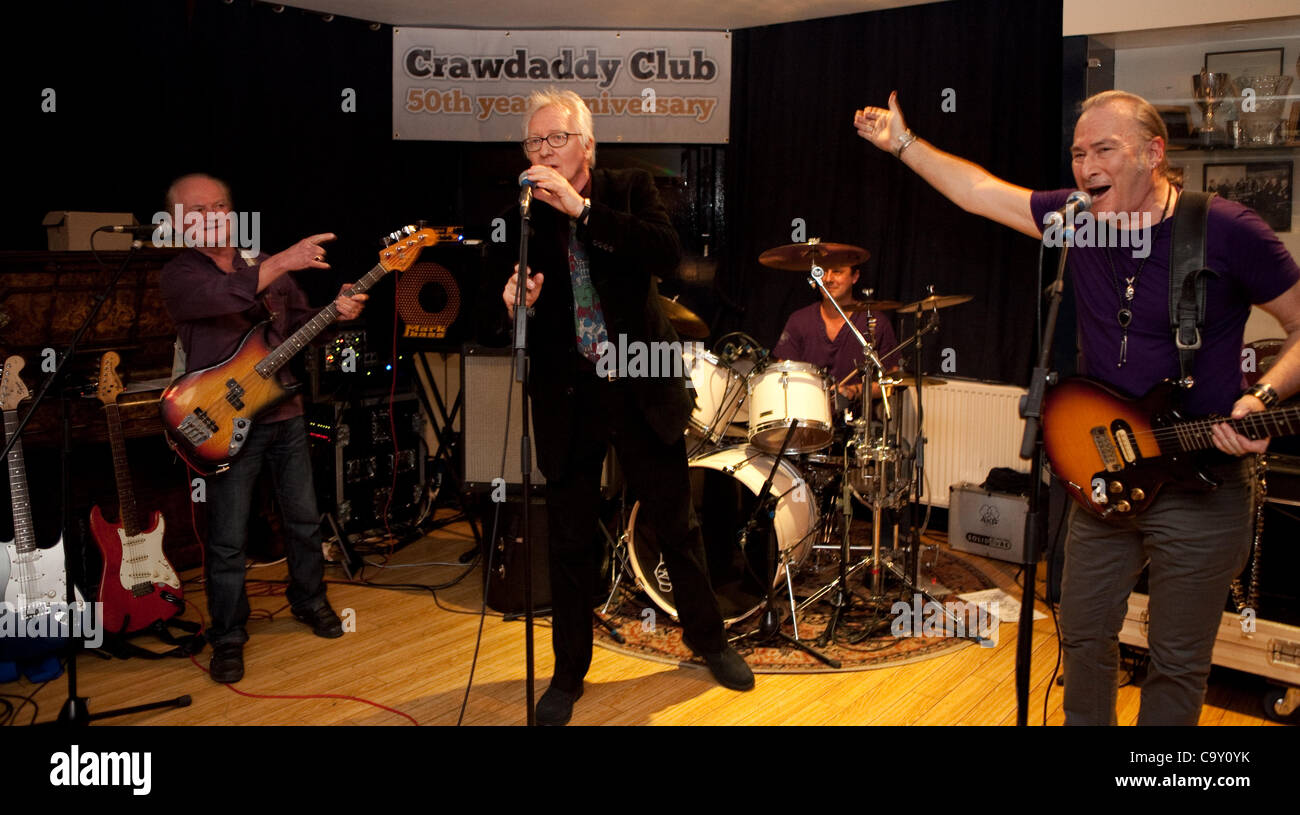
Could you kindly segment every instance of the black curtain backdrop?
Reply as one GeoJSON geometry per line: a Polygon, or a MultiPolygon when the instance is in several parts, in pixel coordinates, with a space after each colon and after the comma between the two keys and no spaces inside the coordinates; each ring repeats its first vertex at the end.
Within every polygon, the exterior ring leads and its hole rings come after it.
{"type": "Polygon", "coordinates": [[[1028,0],[960,0],[952,2],[736,31],[728,195],[731,241],[719,282],[724,296],[744,309],[725,316],[715,333],[742,328],[771,348],[790,312],[817,299],[803,274],[766,269],[756,262],[762,250],[793,242],[792,220],[803,219],[809,237],[862,246],[872,252],[858,283],[883,298],[914,302],[931,282],[940,294],[973,294],[974,302],[943,311],[940,334],[927,338],[926,371],[1025,384],[1034,346],[1037,242],[956,208],[893,158],[860,140],[852,126],[853,111],[868,104],[883,106],[895,88],[908,126],[932,144],[982,165],[996,175],[1029,188],[1059,187],[1061,87],[1061,4],[1028,0]],[[944,98],[954,99],[955,112],[943,111],[944,98]],[[941,369],[946,358],[956,370],[941,369]]]}
{"type": "MultiPolygon", "coordinates": [[[[341,236],[331,251],[332,272],[299,277],[317,303],[374,265],[381,235],[417,219],[464,226],[471,235],[487,237],[491,219],[512,199],[523,158],[515,145],[393,141],[391,134],[391,28],[340,17],[328,23],[317,14],[242,0],[49,0],[8,12],[0,37],[6,164],[0,249],[43,249],[46,239],[39,220],[48,210],[129,211],[145,223],[160,209],[167,182],[183,172],[208,171],[231,182],[236,209],[261,212],[262,245],[272,253],[308,234],[331,230],[341,236]],[[55,91],[55,112],[41,110],[47,87],[55,91]],[[343,111],[344,89],[355,92],[355,112],[343,111]]],[[[1027,187],[1058,187],[1061,48],[1059,4],[1022,0],[959,1],[734,32],[732,135],[725,157],[725,221],[712,227],[714,249],[722,251],[716,294],[740,308],[723,308],[713,319],[715,334],[742,328],[772,346],[788,313],[816,298],[800,274],[763,269],[755,261],[763,249],[793,242],[791,220],[803,218],[808,236],[864,246],[873,252],[860,282],[881,297],[911,301],[931,282],[940,293],[974,294],[974,303],[948,310],[925,363],[929,371],[1018,382],[1026,378],[1033,342],[1035,243],[954,208],[890,157],[861,142],[850,125],[854,108],[883,102],[896,87],[909,123],[922,137],[1027,187]],[[940,371],[941,348],[952,348],[956,371],[940,371]],[[955,113],[941,110],[947,88],[954,92],[955,113]]],[[[601,145],[601,163],[616,164],[623,146],[601,145]]],[[[391,277],[375,290],[376,304],[391,297],[391,277]]],[[[701,245],[701,235],[682,235],[688,248],[701,245]]]]}

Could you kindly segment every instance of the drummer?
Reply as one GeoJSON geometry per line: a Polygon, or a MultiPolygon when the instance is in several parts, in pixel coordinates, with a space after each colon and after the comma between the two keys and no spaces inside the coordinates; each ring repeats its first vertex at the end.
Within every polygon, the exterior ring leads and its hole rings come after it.
{"type": "MultiPolygon", "coordinates": [[[[887,356],[897,345],[895,333],[887,317],[881,312],[873,312],[875,325],[873,334],[869,334],[869,312],[849,310],[857,301],[854,296],[854,287],[859,277],[859,270],[853,266],[826,267],[823,279],[825,289],[821,301],[795,311],[788,319],[773,353],[777,359],[804,362],[825,368],[834,382],[839,383],[864,361],[863,349],[827,296],[828,291],[872,345],[877,356],[888,367],[893,367],[887,356]]],[[[859,376],[838,387],[837,409],[841,409],[861,395],[862,381],[859,376]]],[[[877,386],[873,386],[873,396],[878,395],[877,386]]]]}

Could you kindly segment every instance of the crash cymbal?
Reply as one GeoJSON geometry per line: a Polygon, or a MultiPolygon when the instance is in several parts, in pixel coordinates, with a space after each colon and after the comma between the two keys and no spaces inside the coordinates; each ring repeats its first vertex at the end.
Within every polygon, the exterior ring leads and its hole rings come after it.
{"type": "Polygon", "coordinates": [[[898,309],[899,314],[906,314],[915,313],[920,310],[926,311],[949,307],[967,302],[974,299],[973,295],[952,295],[946,296],[932,295],[922,300],[909,304],[898,309]]]}
{"type": "Polygon", "coordinates": [[[658,294],[658,302],[663,312],[676,331],[682,336],[693,339],[699,339],[708,336],[709,328],[699,317],[683,305],[674,300],[658,294]]]}
{"type": "Polygon", "coordinates": [[[864,300],[860,301],[855,301],[847,305],[840,306],[845,312],[884,311],[894,310],[903,306],[902,302],[890,300],[864,300]]]}
{"type": "Polygon", "coordinates": [[[867,260],[871,254],[865,249],[852,245],[820,242],[817,238],[806,242],[787,245],[767,250],[760,255],[759,262],[763,265],[781,270],[807,272],[813,263],[823,267],[840,267],[857,265],[867,260]]]}
{"type": "MultiPolygon", "coordinates": [[[[887,384],[891,384],[898,387],[905,387],[915,385],[915,375],[898,367],[884,373],[884,378],[887,384]]],[[[921,385],[938,386],[947,385],[947,380],[926,375],[922,375],[921,380],[921,385]]]]}

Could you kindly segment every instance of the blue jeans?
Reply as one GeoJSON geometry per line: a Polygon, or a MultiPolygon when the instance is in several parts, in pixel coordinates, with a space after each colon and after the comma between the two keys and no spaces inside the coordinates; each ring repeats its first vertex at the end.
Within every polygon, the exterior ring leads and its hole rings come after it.
{"type": "Polygon", "coordinates": [[[269,424],[254,424],[243,452],[225,473],[205,478],[209,519],[206,562],[207,595],[210,618],[206,631],[210,643],[246,643],[248,636],[245,627],[250,611],[245,586],[247,532],[253,491],[263,467],[269,465],[286,540],[285,547],[289,570],[288,600],[295,611],[312,611],[325,603],[324,560],[321,546],[320,519],[315,498],[304,420],[301,416],[269,424]]]}
{"type": "Polygon", "coordinates": [[[1117,521],[1100,519],[1078,506],[1072,507],[1061,600],[1060,631],[1065,660],[1065,724],[1101,725],[1116,724],[1118,634],[1124,622],[1128,598],[1145,564],[1149,566],[1148,642],[1150,661],[1147,677],[1142,686],[1138,725],[1196,725],[1201,709],[1214,646],[1231,581],[1242,570],[1251,545],[1252,485],[1247,476],[1246,460],[1210,469],[1222,485],[1208,494],[1170,484],[1141,516],[1117,521]]]}

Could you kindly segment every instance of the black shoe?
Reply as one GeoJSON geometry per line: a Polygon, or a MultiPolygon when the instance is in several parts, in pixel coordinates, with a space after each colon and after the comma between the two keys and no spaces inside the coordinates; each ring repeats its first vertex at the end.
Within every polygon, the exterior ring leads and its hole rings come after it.
{"type": "Polygon", "coordinates": [[[327,601],[316,609],[307,611],[292,610],[292,614],[296,619],[310,627],[315,635],[325,638],[338,638],[344,635],[340,619],[327,601]]]}
{"type": "Polygon", "coordinates": [[[714,653],[704,653],[696,649],[684,639],[684,643],[706,662],[707,666],[717,682],[724,687],[738,691],[747,691],[753,689],[755,682],[752,670],[731,645],[724,645],[721,651],[714,653]]]}
{"type": "Polygon", "coordinates": [[[228,684],[240,681],[244,675],[244,668],[242,656],[243,646],[241,642],[214,644],[209,666],[211,678],[216,682],[228,684]]]}
{"type": "Polygon", "coordinates": [[[562,726],[568,723],[571,717],[574,703],[582,696],[583,688],[581,682],[575,692],[568,692],[560,689],[552,683],[537,703],[535,711],[535,721],[538,726],[562,726]]]}

